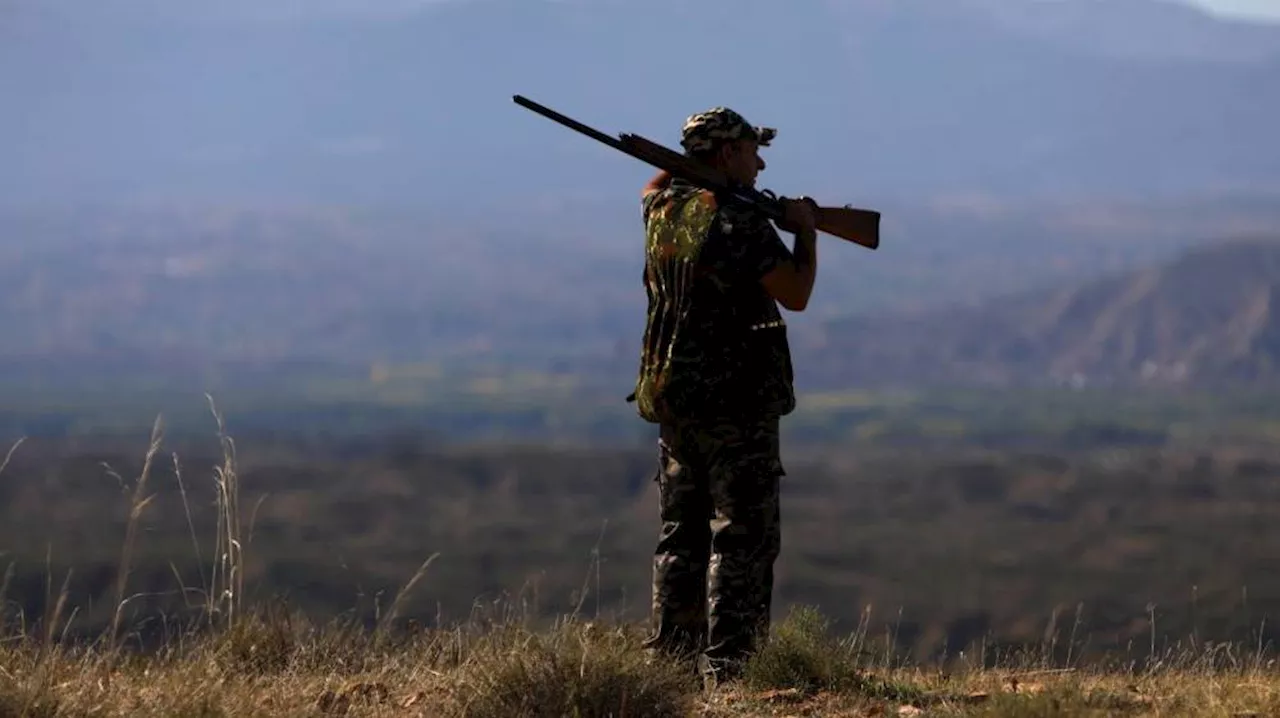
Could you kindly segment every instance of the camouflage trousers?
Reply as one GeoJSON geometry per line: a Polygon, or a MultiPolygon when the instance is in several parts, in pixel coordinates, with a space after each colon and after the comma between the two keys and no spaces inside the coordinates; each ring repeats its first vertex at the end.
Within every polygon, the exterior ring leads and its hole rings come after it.
{"type": "Polygon", "coordinates": [[[689,657],[701,652],[700,661],[705,678],[732,679],[768,633],[773,591],[773,566],[781,548],[779,487],[784,472],[779,453],[779,420],[775,418],[740,424],[678,424],[661,426],[658,474],[661,528],[653,563],[653,632],[645,646],[689,657]]]}

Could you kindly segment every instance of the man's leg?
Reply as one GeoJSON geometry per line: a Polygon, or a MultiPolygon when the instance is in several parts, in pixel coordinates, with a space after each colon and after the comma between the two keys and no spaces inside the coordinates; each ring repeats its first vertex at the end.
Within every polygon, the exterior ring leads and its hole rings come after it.
{"type": "Polygon", "coordinates": [[[657,478],[659,489],[661,532],[655,551],[653,570],[653,603],[654,633],[646,642],[646,647],[692,657],[702,649],[706,635],[706,580],[711,540],[710,531],[711,506],[706,472],[695,442],[691,442],[688,430],[664,426],[659,448],[659,470],[657,478]]]}
{"type": "Polygon", "coordinates": [[[758,424],[718,427],[710,461],[711,493],[715,514],[712,524],[712,552],[708,582],[709,604],[709,633],[703,671],[714,681],[734,680],[769,630],[774,563],[780,551],[780,480],[784,473],[779,455],[777,420],[758,424]]]}
{"type": "Polygon", "coordinates": [[[774,583],[774,566],[781,548],[780,481],[776,479],[772,482],[763,504],[766,508],[763,560],[757,563],[760,574],[755,584],[757,591],[756,604],[756,638],[758,644],[767,640],[771,627],[772,603],[774,583]]]}

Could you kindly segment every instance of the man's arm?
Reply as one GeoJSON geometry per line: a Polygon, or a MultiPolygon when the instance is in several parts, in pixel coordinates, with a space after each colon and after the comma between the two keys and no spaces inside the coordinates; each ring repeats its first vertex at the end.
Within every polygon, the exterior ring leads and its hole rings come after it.
{"type": "Polygon", "coordinates": [[[786,229],[794,231],[796,239],[790,260],[782,262],[761,278],[761,282],[772,297],[788,310],[796,312],[805,311],[815,283],[817,266],[816,243],[816,220],[811,206],[802,200],[789,203],[787,207],[786,229]]]}
{"type": "Polygon", "coordinates": [[[641,193],[641,207],[643,216],[647,222],[650,213],[654,205],[662,195],[661,194],[669,185],[672,180],[672,175],[664,170],[655,175],[642,189],[641,193]]]}
{"type": "Polygon", "coordinates": [[[650,193],[664,189],[669,185],[673,178],[672,174],[665,170],[660,170],[642,189],[642,196],[648,196],[650,193]]]}

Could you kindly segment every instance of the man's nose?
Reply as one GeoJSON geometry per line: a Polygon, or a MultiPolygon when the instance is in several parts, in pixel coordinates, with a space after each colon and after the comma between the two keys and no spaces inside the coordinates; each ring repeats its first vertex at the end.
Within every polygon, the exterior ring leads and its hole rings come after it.
{"type": "Polygon", "coordinates": [[[757,156],[757,166],[759,171],[763,171],[766,167],[765,161],[761,158],[757,156]]]}

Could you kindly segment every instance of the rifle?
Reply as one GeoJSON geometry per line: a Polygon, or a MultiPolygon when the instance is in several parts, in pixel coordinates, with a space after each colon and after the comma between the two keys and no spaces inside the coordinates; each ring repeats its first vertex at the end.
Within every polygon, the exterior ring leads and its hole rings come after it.
{"type": "MultiPolygon", "coordinates": [[[[767,190],[731,186],[721,172],[707,165],[636,134],[620,133],[617,139],[520,95],[514,95],[514,102],[532,111],[646,163],[663,170],[703,188],[756,206],[770,218],[781,225],[785,225],[784,199],[767,190]]],[[[840,207],[822,206],[809,199],[815,210],[817,230],[873,250],[879,247],[880,212],[855,208],[850,205],[840,207]]]]}

